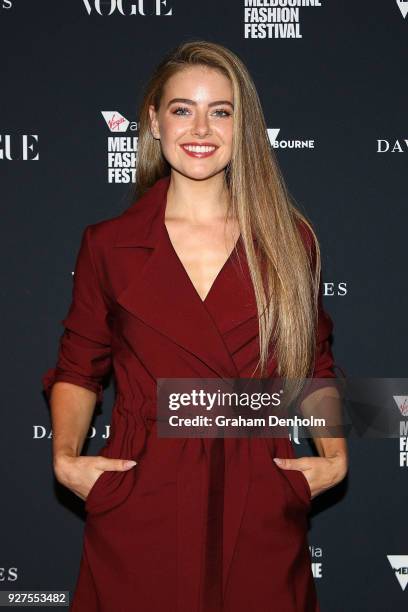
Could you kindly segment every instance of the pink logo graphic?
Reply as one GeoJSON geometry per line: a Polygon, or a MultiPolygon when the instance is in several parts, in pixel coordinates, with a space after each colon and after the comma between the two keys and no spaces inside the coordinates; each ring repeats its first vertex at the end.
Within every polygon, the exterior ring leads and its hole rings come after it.
{"type": "Polygon", "coordinates": [[[402,416],[408,416],[408,396],[393,396],[394,400],[396,403],[400,411],[402,416]]]}
{"type": "Polygon", "coordinates": [[[129,125],[129,121],[117,111],[101,111],[106,123],[108,126],[111,132],[126,132],[129,125]]]}

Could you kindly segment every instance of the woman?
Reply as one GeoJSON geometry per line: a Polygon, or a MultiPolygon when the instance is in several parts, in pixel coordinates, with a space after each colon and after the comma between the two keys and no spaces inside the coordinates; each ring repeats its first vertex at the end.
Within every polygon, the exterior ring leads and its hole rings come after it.
{"type": "MultiPolygon", "coordinates": [[[[318,608],[307,541],[307,516],[312,498],[338,483],[348,470],[344,439],[317,438],[318,457],[296,458],[289,438],[165,438],[157,435],[156,380],[163,378],[335,378],[329,340],[333,324],[321,305],[319,246],[310,225],[290,202],[270,146],[260,103],[253,83],[243,63],[234,53],[219,45],[201,41],[184,43],[161,62],[148,84],[140,111],[140,129],[135,202],[119,216],[85,227],[77,259],[72,300],[61,339],[57,365],[45,374],[43,384],[51,402],[54,468],[57,479],[84,500],[87,513],[80,570],[72,607],[73,611],[210,612],[246,612],[251,608],[259,612],[316,612],[318,608]],[[102,399],[104,377],[114,368],[116,392],[109,440],[96,457],[80,456],[96,402],[102,399]],[[279,467],[272,458],[287,459],[279,467]]],[[[322,391],[321,385],[304,398],[303,406],[322,391]]]]}

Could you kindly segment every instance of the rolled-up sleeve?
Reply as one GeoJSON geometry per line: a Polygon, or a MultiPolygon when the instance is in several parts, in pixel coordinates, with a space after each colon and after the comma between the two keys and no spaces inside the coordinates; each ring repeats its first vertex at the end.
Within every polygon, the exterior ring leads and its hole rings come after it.
{"type": "MultiPolygon", "coordinates": [[[[334,329],[334,324],[332,318],[326,311],[323,305],[323,294],[322,273],[320,273],[318,300],[315,352],[313,366],[313,370],[305,386],[298,399],[299,403],[318,389],[329,387],[333,387],[340,391],[341,387],[336,369],[341,369],[335,362],[332,347],[332,336],[334,329]]],[[[316,253],[312,236],[310,230],[304,225],[302,225],[302,233],[307,245],[311,259],[312,270],[315,270],[316,264],[316,253]]]]}
{"type": "Polygon", "coordinates": [[[111,330],[109,322],[109,312],[96,270],[92,248],[92,226],[87,226],[82,235],[81,242],[75,265],[71,303],[66,317],[61,322],[65,329],[59,341],[58,355],[55,367],[50,368],[42,375],[42,385],[47,398],[50,398],[52,388],[55,382],[68,382],[89,389],[97,394],[97,402],[101,402],[103,398],[103,381],[110,371],[112,366],[111,349],[111,330]]]}
{"type": "Polygon", "coordinates": [[[331,346],[331,337],[333,332],[334,326],[332,319],[324,309],[322,301],[322,294],[321,283],[320,285],[318,307],[317,340],[316,339],[315,359],[313,377],[316,378],[336,377],[336,374],[334,370],[335,364],[331,346]]]}

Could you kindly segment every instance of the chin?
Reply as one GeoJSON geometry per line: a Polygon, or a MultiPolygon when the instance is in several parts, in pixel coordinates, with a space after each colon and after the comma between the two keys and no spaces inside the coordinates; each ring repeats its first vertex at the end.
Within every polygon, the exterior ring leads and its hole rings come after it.
{"type": "Polygon", "coordinates": [[[220,168],[206,169],[201,170],[188,168],[177,168],[176,166],[172,166],[173,170],[186,177],[192,180],[198,180],[196,181],[205,180],[213,177],[216,175],[224,172],[224,167],[220,168]]]}

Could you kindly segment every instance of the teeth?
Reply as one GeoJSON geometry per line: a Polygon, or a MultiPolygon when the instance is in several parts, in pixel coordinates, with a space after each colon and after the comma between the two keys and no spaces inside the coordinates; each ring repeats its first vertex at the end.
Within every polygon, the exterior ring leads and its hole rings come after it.
{"type": "Polygon", "coordinates": [[[216,147],[214,146],[197,146],[183,145],[183,147],[189,151],[199,153],[209,152],[214,151],[216,147]]]}

